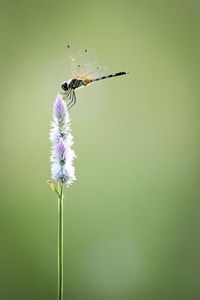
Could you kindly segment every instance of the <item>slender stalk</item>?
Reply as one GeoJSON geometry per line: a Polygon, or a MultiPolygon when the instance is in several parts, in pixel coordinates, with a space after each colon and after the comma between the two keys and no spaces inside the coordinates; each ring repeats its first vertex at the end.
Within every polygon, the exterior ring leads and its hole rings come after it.
{"type": "Polygon", "coordinates": [[[62,183],[58,183],[58,191],[59,195],[58,200],[58,300],[63,300],[63,201],[64,197],[63,190],[63,185],[62,183]]]}

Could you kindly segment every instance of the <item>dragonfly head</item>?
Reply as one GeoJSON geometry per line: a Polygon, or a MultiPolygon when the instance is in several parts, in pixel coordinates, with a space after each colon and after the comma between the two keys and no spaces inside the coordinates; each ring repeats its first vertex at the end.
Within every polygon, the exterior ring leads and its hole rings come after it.
{"type": "Polygon", "coordinates": [[[65,81],[61,84],[61,88],[65,91],[67,91],[69,88],[69,84],[65,81]]]}

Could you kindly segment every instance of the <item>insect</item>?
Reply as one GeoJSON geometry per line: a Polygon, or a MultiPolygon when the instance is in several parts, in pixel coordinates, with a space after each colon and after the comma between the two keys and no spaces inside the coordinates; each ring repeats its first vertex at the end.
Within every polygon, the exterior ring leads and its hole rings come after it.
{"type": "Polygon", "coordinates": [[[97,64],[97,60],[95,54],[93,50],[87,49],[77,52],[71,45],[67,45],[67,49],[68,49],[71,67],[71,72],[73,77],[69,81],[65,81],[60,85],[63,91],[63,97],[68,103],[68,109],[75,105],[76,101],[76,95],[75,90],[81,87],[86,86],[91,83],[97,81],[105,79],[119,76],[128,74],[129,73],[124,71],[106,75],[106,67],[101,67],[97,64]]]}

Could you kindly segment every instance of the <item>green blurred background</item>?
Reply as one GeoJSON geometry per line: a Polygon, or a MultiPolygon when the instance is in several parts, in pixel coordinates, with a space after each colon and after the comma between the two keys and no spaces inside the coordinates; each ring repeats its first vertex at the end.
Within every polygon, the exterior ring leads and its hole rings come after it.
{"type": "Polygon", "coordinates": [[[48,136],[52,114],[52,106],[61,82],[70,78],[70,73],[66,45],[69,41],[81,48],[89,47],[95,50],[101,64],[107,66],[110,72],[128,70],[130,75],[96,83],[77,92],[77,105],[70,111],[77,158],[75,163],[77,180],[73,186],[65,190],[64,235],[65,248],[64,277],[64,299],[75,300],[83,299],[92,300],[171,300],[200,299],[200,214],[199,191],[199,69],[200,2],[196,0],[152,1],[145,0],[105,1],[1,1],[0,19],[1,41],[1,99],[0,103],[1,147],[0,162],[1,166],[0,213],[0,300],[55,300],[57,291],[57,205],[56,196],[45,183],[50,177],[50,144],[48,136]]]}

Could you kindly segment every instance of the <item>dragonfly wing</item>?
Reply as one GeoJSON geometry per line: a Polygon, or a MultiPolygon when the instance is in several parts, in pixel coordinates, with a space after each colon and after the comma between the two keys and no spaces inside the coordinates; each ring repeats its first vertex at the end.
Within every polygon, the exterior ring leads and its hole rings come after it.
{"type": "Polygon", "coordinates": [[[68,54],[70,62],[70,66],[73,79],[74,77],[75,79],[75,76],[77,72],[77,68],[78,62],[77,64],[78,58],[78,52],[75,46],[70,44],[67,45],[68,54]]]}
{"type": "Polygon", "coordinates": [[[106,75],[106,67],[100,67],[97,61],[97,58],[94,50],[92,49],[86,49],[81,51],[77,51],[77,50],[74,46],[68,45],[68,49],[70,60],[72,76],[77,79],[86,79],[86,78],[90,80],[106,75]]]}
{"type": "Polygon", "coordinates": [[[97,66],[98,65],[97,60],[95,53],[92,49],[86,49],[78,52],[77,67],[76,78],[82,79],[88,77],[88,73],[89,75],[97,66]]]}
{"type": "Polygon", "coordinates": [[[89,71],[87,75],[88,79],[92,80],[98,78],[99,78],[106,75],[107,73],[107,68],[105,67],[95,66],[94,68],[89,71]]]}

